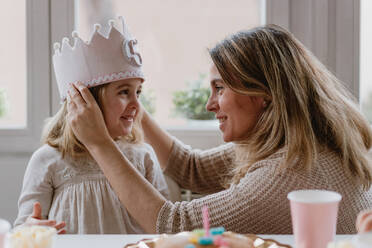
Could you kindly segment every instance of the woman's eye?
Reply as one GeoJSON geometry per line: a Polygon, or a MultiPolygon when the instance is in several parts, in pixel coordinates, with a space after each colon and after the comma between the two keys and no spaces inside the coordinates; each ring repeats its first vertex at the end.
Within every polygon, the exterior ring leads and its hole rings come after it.
{"type": "Polygon", "coordinates": [[[216,85],[215,88],[216,92],[220,92],[223,88],[222,86],[216,85]]]}

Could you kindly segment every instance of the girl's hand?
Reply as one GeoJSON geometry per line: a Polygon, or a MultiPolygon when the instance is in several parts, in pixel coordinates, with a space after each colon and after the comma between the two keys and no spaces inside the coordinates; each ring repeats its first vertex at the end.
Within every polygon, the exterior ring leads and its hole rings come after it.
{"type": "Polygon", "coordinates": [[[58,223],[54,220],[45,220],[47,219],[42,220],[42,216],[41,215],[42,211],[41,206],[39,202],[36,202],[34,205],[33,212],[26,220],[25,224],[23,225],[34,225],[47,226],[54,227],[57,231],[58,234],[62,234],[66,233],[66,230],[62,228],[64,228],[66,224],[62,221],[63,222],[58,223]]]}
{"type": "Polygon", "coordinates": [[[359,213],[359,214],[356,221],[356,226],[358,233],[363,233],[367,232],[372,231],[372,209],[368,210],[365,210],[359,213]]]}
{"type": "Polygon", "coordinates": [[[78,82],[78,83],[72,85],[68,93],[68,111],[67,120],[71,127],[78,140],[84,144],[88,149],[92,146],[101,145],[111,138],[106,127],[102,113],[97,103],[87,87],[83,84],[78,82]]]}

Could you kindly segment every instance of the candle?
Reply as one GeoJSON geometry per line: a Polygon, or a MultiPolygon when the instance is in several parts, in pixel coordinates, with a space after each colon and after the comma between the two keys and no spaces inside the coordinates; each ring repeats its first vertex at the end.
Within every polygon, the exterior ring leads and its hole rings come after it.
{"type": "Polygon", "coordinates": [[[203,206],[202,210],[203,216],[203,224],[205,231],[205,235],[206,237],[210,236],[209,229],[210,228],[209,223],[208,208],[207,206],[203,206]]]}

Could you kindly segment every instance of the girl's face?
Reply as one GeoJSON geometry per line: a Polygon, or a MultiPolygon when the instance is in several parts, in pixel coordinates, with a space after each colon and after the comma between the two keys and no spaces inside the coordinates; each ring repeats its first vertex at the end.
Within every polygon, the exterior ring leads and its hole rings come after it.
{"type": "Polygon", "coordinates": [[[206,106],[207,110],[216,113],[216,118],[220,121],[219,127],[223,134],[223,138],[225,142],[244,140],[249,137],[249,134],[256,124],[264,108],[263,97],[250,96],[239,94],[230,89],[224,82],[215,66],[213,65],[210,70],[210,79],[211,93],[206,106]]]}
{"type": "Polygon", "coordinates": [[[138,113],[139,109],[139,103],[138,98],[141,92],[142,86],[142,81],[139,79],[126,79],[124,80],[118,81],[110,83],[106,86],[101,100],[101,104],[102,110],[106,125],[111,136],[111,137],[115,139],[121,136],[127,135],[131,133],[134,121],[138,113]]]}

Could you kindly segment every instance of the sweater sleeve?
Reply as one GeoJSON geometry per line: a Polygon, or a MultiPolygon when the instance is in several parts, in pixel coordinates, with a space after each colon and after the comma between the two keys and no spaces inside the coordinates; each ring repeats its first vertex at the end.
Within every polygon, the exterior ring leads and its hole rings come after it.
{"type": "Polygon", "coordinates": [[[52,200],[53,194],[53,188],[52,179],[50,175],[49,168],[49,160],[46,155],[47,151],[41,148],[33,154],[28,164],[25,172],[21,194],[18,203],[18,215],[14,223],[14,227],[15,226],[22,224],[26,221],[27,217],[31,215],[33,211],[33,204],[38,201],[41,205],[42,209],[42,218],[47,220],[52,200]]]}
{"type": "Polygon", "coordinates": [[[246,174],[237,185],[233,185],[228,189],[188,202],[177,202],[173,204],[169,201],[164,203],[158,215],[156,226],[157,233],[174,233],[182,231],[189,231],[203,226],[202,217],[202,206],[207,206],[209,210],[210,226],[214,227],[223,226],[228,230],[240,233],[291,233],[291,221],[289,204],[286,198],[288,192],[297,186],[296,177],[291,175],[287,171],[285,177],[274,169],[276,166],[269,165],[260,167],[246,174]],[[287,178],[287,183],[283,178],[287,178]]]}
{"type": "Polygon", "coordinates": [[[144,162],[145,170],[146,170],[145,174],[145,178],[167,199],[169,200],[170,196],[169,190],[159,163],[157,158],[153,149],[150,145],[146,145],[146,149],[147,151],[145,155],[144,162]]]}
{"type": "Polygon", "coordinates": [[[224,185],[229,175],[228,174],[232,167],[235,155],[234,150],[234,145],[230,143],[211,149],[203,151],[190,148],[174,138],[172,149],[165,171],[165,173],[171,177],[183,188],[199,193],[215,193],[225,188],[224,185]]]}

